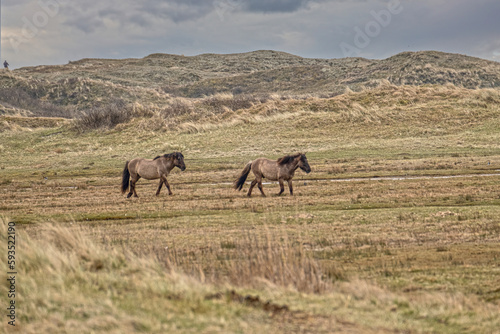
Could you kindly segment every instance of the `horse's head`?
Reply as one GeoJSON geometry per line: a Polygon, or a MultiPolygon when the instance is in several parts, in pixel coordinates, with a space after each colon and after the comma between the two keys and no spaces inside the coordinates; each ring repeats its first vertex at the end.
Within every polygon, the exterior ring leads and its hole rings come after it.
{"type": "Polygon", "coordinates": [[[298,163],[299,168],[303,170],[304,172],[309,173],[311,172],[311,167],[310,167],[307,159],[305,154],[300,154],[299,161],[299,165],[298,163]]]}
{"type": "Polygon", "coordinates": [[[182,171],[184,171],[186,168],[184,161],[184,157],[182,153],[178,152],[175,152],[174,157],[174,166],[178,167],[182,171]]]}

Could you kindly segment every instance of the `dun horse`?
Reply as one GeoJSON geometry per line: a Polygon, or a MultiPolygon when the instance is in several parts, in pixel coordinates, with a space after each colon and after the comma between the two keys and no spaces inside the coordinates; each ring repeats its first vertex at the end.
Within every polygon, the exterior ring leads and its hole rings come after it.
{"type": "Polygon", "coordinates": [[[160,179],[160,181],[155,195],[158,196],[163,184],[167,187],[170,196],[172,193],[169,184],[167,180],[167,176],[174,167],[179,167],[183,172],[185,169],[184,158],[181,152],[175,152],[161,156],[158,156],[152,160],[151,159],[137,158],[126,162],[122,177],[122,184],[121,189],[122,193],[126,192],[130,185],[130,190],[127,196],[127,199],[133,195],[138,198],[135,188],[136,183],[141,177],[148,180],[160,179]]]}
{"type": "Polygon", "coordinates": [[[278,196],[284,192],[284,181],[287,181],[289,188],[290,194],[293,195],[292,179],[297,168],[300,168],[307,173],[312,172],[305,155],[306,154],[299,153],[298,154],[285,156],[276,161],[263,158],[259,158],[248,163],[242,172],[240,176],[234,183],[234,189],[241,190],[251,170],[255,176],[255,177],[250,186],[247,196],[251,197],[252,190],[255,185],[257,185],[263,196],[266,196],[262,187],[262,179],[265,178],[272,181],[278,181],[280,186],[280,191],[278,196]]]}

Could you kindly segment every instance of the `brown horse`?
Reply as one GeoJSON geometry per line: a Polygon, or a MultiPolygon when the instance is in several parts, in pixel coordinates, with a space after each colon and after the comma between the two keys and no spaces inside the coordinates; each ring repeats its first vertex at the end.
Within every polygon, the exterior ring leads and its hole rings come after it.
{"type": "Polygon", "coordinates": [[[135,184],[141,177],[148,180],[160,179],[160,181],[155,195],[158,196],[163,184],[167,187],[170,196],[172,193],[169,184],[167,180],[167,176],[174,167],[179,167],[183,172],[185,169],[184,158],[181,152],[175,152],[161,156],[158,156],[152,160],[151,159],[137,158],[126,162],[124,170],[123,169],[121,190],[124,194],[129,187],[129,179],[130,181],[130,190],[127,196],[127,199],[133,195],[138,198],[138,196],[135,190],[135,184]]]}
{"type": "Polygon", "coordinates": [[[252,171],[255,177],[250,186],[247,196],[251,197],[252,190],[255,185],[257,185],[263,196],[266,196],[262,187],[262,179],[265,178],[272,181],[279,181],[280,189],[278,196],[284,192],[284,181],[287,181],[289,188],[290,194],[293,195],[292,179],[297,168],[300,168],[307,173],[312,172],[305,155],[306,154],[299,153],[298,154],[285,156],[276,161],[263,158],[259,158],[248,163],[242,172],[240,176],[234,183],[234,189],[241,190],[247,178],[248,174],[252,171]]]}

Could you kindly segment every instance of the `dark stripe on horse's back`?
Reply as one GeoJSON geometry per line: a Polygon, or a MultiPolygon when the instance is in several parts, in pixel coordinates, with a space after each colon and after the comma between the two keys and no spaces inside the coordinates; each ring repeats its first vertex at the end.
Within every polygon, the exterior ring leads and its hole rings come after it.
{"type": "Polygon", "coordinates": [[[174,153],[165,154],[162,156],[158,156],[153,159],[154,160],[156,160],[162,157],[169,159],[168,158],[176,157],[177,159],[184,158],[183,154],[179,152],[172,152],[174,153]]]}
{"type": "Polygon", "coordinates": [[[277,162],[279,165],[283,165],[289,163],[299,156],[300,155],[302,155],[299,152],[298,154],[292,155],[288,155],[281,158],[277,160],[277,162]]]}

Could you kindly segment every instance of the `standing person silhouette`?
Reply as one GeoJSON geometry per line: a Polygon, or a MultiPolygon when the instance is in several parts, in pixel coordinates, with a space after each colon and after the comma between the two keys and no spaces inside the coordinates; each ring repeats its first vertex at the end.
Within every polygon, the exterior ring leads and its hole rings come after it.
{"type": "Polygon", "coordinates": [[[5,60],[3,64],[5,69],[8,69],[9,63],[5,60]]]}

